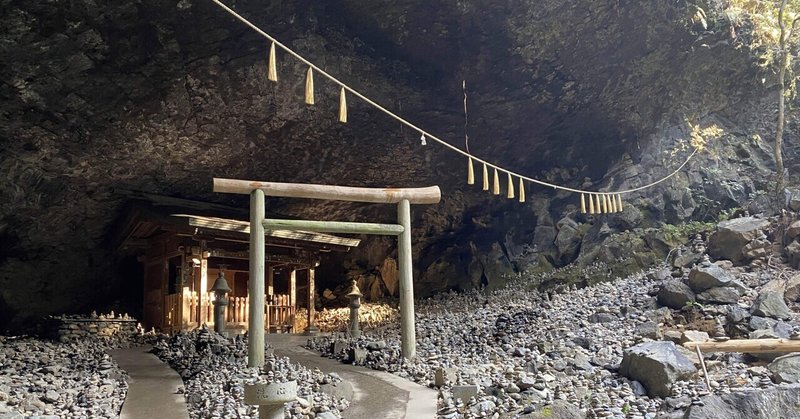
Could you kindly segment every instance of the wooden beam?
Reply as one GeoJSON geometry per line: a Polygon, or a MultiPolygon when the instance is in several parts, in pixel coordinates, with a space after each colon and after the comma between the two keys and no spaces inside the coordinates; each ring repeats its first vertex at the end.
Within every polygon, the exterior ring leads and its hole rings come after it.
{"type": "Polygon", "coordinates": [[[423,188],[369,188],[311,184],[305,184],[266,182],[218,178],[213,178],[213,191],[220,193],[249,194],[256,189],[262,190],[268,196],[319,199],[375,203],[398,203],[403,200],[407,200],[412,204],[431,204],[438,203],[441,198],[441,192],[438,186],[434,186],[423,188]]]}
{"type": "Polygon", "coordinates": [[[287,229],[318,232],[333,233],[365,234],[382,235],[399,235],[403,233],[404,229],[403,225],[391,224],[363,223],[351,222],[322,221],[300,220],[267,219],[263,221],[266,229],[287,229]]]}
{"type": "Polygon", "coordinates": [[[689,349],[699,348],[703,352],[727,352],[750,353],[779,353],[800,352],[800,340],[776,339],[741,339],[737,340],[730,340],[722,342],[711,341],[703,342],[687,342],[682,345],[689,349]]]}

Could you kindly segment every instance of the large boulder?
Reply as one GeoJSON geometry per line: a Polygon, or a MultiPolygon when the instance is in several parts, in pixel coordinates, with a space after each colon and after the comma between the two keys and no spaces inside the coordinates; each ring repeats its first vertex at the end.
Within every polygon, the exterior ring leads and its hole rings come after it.
{"type": "Polygon", "coordinates": [[[754,302],[751,308],[751,315],[779,319],[788,319],[791,317],[791,313],[785,302],[782,294],[771,290],[767,290],[760,293],[754,302]]]}
{"type": "Polygon", "coordinates": [[[732,418],[762,419],[791,418],[800,417],[800,385],[793,384],[788,386],[770,387],[765,389],[734,392],[729,394],[705,396],[701,399],[704,405],[691,405],[684,415],[684,419],[709,419],[732,418]]]}
{"type": "Polygon", "coordinates": [[[586,416],[579,408],[565,401],[556,400],[553,404],[545,407],[538,411],[533,411],[523,416],[526,418],[533,419],[581,419],[586,416]]]}
{"type": "Polygon", "coordinates": [[[794,241],[788,245],[785,249],[788,260],[790,266],[796,269],[800,268],[800,242],[794,241]]]}
{"type": "Polygon", "coordinates": [[[751,241],[760,236],[759,231],[769,227],[769,221],[764,219],[760,219],[753,217],[744,217],[720,222],[717,226],[717,231],[709,237],[709,254],[715,258],[720,259],[728,259],[735,263],[739,263],[744,262],[743,248],[751,241]]]}
{"type": "Polygon", "coordinates": [[[800,273],[790,278],[786,283],[784,293],[784,299],[787,303],[792,302],[797,302],[800,298],[800,273]]]}
{"type": "Polygon", "coordinates": [[[778,384],[784,383],[795,384],[800,382],[800,354],[794,353],[777,358],[771,363],[767,367],[771,373],[773,381],[778,384]]]}
{"type": "Polygon", "coordinates": [[[691,360],[681,353],[673,342],[658,341],[642,343],[629,348],[624,351],[623,358],[619,371],[624,376],[632,380],[636,380],[643,384],[650,396],[666,397],[670,395],[672,385],[676,381],[689,378],[697,371],[691,360]]]}
{"type": "Polygon", "coordinates": [[[715,287],[706,290],[696,295],[697,300],[700,302],[704,302],[722,304],[734,304],[738,302],[740,295],[736,288],[730,287],[715,287]]]}
{"type": "Polygon", "coordinates": [[[577,256],[580,246],[582,238],[582,234],[579,228],[579,224],[570,218],[565,217],[557,223],[558,232],[555,241],[556,247],[558,252],[557,256],[560,261],[567,263],[573,261],[577,256]]]}
{"type": "Polygon", "coordinates": [[[734,277],[726,270],[714,264],[709,263],[692,269],[689,274],[687,285],[695,292],[701,292],[713,288],[731,286],[733,285],[734,277]]]}
{"type": "Polygon", "coordinates": [[[664,282],[657,295],[657,300],[660,305],[676,309],[682,309],[687,303],[696,301],[695,295],[692,291],[686,284],[678,280],[664,282]]]}

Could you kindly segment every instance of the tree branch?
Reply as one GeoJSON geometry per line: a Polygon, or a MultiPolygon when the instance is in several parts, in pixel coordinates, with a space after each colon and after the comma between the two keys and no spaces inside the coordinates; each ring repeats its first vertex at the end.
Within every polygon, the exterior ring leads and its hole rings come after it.
{"type": "Polygon", "coordinates": [[[788,0],[781,0],[781,4],[779,9],[778,20],[780,31],[780,37],[779,41],[781,50],[783,50],[786,38],[786,28],[783,19],[786,3],[787,5],[788,0]]]}

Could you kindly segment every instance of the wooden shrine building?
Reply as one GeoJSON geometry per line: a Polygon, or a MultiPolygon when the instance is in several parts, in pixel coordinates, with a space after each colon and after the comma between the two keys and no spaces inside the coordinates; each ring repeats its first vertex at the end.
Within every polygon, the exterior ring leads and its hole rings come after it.
{"type": "MultiPolygon", "coordinates": [[[[213,326],[213,293],[209,291],[218,275],[223,274],[231,290],[226,313],[226,323],[229,330],[236,332],[246,330],[248,321],[249,241],[249,222],[206,214],[223,212],[229,208],[216,205],[149,195],[150,202],[132,206],[122,224],[117,239],[119,250],[127,252],[136,251],[143,266],[143,300],[142,323],[148,329],[152,327],[167,333],[196,328],[202,325],[213,326]]],[[[265,283],[265,329],[271,332],[302,331],[297,328],[313,326],[315,292],[314,279],[315,270],[324,254],[330,252],[345,252],[359,244],[360,240],[318,233],[286,230],[266,231],[265,283]],[[297,315],[299,307],[304,307],[307,314],[301,318],[297,315]]]]}

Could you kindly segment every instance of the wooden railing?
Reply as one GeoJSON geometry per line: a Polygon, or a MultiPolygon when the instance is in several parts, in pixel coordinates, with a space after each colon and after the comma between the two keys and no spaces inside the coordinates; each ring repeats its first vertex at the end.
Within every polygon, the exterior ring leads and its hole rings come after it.
{"type": "MultiPolygon", "coordinates": [[[[164,317],[161,328],[166,332],[171,333],[198,327],[203,324],[213,328],[213,292],[199,293],[184,287],[182,293],[171,294],[164,296],[164,317]]],[[[275,331],[290,331],[293,326],[295,310],[289,303],[289,295],[283,295],[279,294],[272,297],[273,304],[266,304],[265,313],[268,320],[267,324],[272,326],[275,331]]],[[[225,315],[227,328],[247,328],[249,313],[249,297],[229,297],[229,301],[225,315]]]]}

